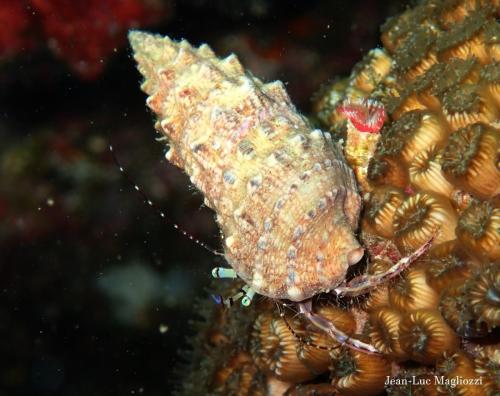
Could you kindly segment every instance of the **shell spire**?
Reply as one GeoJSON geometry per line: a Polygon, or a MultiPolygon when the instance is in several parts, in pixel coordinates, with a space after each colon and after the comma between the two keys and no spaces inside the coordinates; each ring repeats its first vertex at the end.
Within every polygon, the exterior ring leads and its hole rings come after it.
{"type": "Polygon", "coordinates": [[[129,37],[139,69],[145,80],[141,87],[148,96],[147,104],[157,116],[159,132],[167,136],[170,147],[167,159],[184,170],[204,196],[206,203],[215,211],[225,239],[225,257],[241,278],[258,293],[271,297],[301,301],[323,291],[332,289],[344,279],[348,267],[361,259],[363,251],[355,237],[361,203],[353,173],[347,165],[340,149],[327,133],[312,129],[305,117],[298,113],[280,81],[265,84],[244,70],[234,54],[219,60],[206,44],[194,49],[187,41],[175,42],[168,38],[132,30],[129,37]]]}

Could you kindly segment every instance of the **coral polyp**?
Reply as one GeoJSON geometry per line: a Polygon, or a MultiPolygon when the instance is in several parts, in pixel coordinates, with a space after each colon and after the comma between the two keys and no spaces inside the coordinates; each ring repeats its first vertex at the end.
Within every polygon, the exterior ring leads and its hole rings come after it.
{"type": "Polygon", "coordinates": [[[331,368],[333,377],[332,384],[340,396],[341,395],[349,396],[362,395],[377,394],[383,391],[386,378],[390,373],[390,364],[388,360],[380,356],[365,354],[361,352],[349,350],[342,350],[338,355],[334,357],[331,368]]]}
{"type": "Polygon", "coordinates": [[[497,203],[488,201],[482,202],[472,202],[459,218],[456,233],[459,241],[475,255],[481,258],[487,259],[495,261],[500,259],[500,208],[497,203]]]}
{"type": "Polygon", "coordinates": [[[393,237],[394,233],[393,217],[397,209],[400,207],[404,200],[405,196],[402,190],[394,188],[381,188],[372,194],[365,209],[365,218],[368,226],[372,228],[374,232],[384,237],[389,238],[393,237]]]}
{"type": "Polygon", "coordinates": [[[500,190],[500,171],[498,167],[498,153],[500,149],[500,137],[498,129],[486,124],[478,123],[467,127],[459,129],[452,133],[446,146],[443,150],[443,160],[442,167],[446,177],[457,187],[469,191],[480,198],[485,199],[492,197],[498,194],[500,190]]]}
{"type": "MultiPolygon", "coordinates": [[[[253,356],[258,367],[263,371],[272,374],[282,381],[293,382],[302,382],[313,378],[319,373],[308,366],[307,359],[303,359],[299,354],[299,342],[295,335],[288,326],[284,318],[274,317],[270,312],[265,312],[258,317],[254,326],[254,331],[252,351],[253,356]]],[[[304,333],[299,329],[294,330],[299,334],[304,333]]]]}
{"type": "Polygon", "coordinates": [[[437,233],[436,242],[440,243],[455,239],[455,230],[457,222],[456,214],[448,201],[439,195],[423,191],[407,197],[396,211],[393,220],[396,243],[402,248],[410,249],[416,247],[435,233],[437,233]]]}
{"type": "Polygon", "coordinates": [[[468,286],[468,298],[475,314],[479,321],[483,321],[491,328],[500,326],[500,266],[496,264],[490,264],[480,272],[470,282],[468,286]]]}
{"type": "Polygon", "coordinates": [[[409,176],[411,184],[422,190],[427,190],[449,197],[454,190],[453,185],[448,182],[445,177],[442,170],[441,165],[442,158],[436,146],[432,146],[420,152],[411,160],[409,167],[409,176]]]}
{"type": "Polygon", "coordinates": [[[480,396],[485,394],[484,389],[477,386],[483,379],[476,373],[473,360],[464,352],[457,352],[452,354],[445,354],[445,357],[436,366],[438,373],[444,376],[449,381],[441,381],[444,383],[438,385],[438,390],[444,394],[452,392],[458,395],[476,395],[480,396]],[[457,384],[453,384],[453,380],[457,382],[457,384]],[[457,381],[457,379],[463,379],[461,381],[457,381]]]}
{"type": "Polygon", "coordinates": [[[400,335],[399,331],[402,318],[402,314],[398,310],[388,306],[384,306],[373,311],[370,315],[370,336],[377,348],[393,359],[398,360],[405,360],[409,358],[408,354],[402,350],[399,342],[400,335]]]}
{"type": "Polygon", "coordinates": [[[445,352],[453,352],[459,348],[459,338],[448,325],[437,310],[429,309],[421,309],[407,313],[404,316],[400,325],[400,340],[401,348],[414,360],[426,364],[430,364],[434,363],[441,358],[445,352]]]}

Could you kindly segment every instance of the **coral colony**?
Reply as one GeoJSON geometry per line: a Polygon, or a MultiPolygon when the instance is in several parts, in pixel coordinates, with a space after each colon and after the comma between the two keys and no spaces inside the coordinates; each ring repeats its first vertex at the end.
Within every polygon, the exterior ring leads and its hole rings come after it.
{"type": "Polygon", "coordinates": [[[291,395],[393,395],[426,394],[493,395],[499,392],[500,348],[496,329],[500,324],[500,186],[499,153],[500,74],[499,3],[495,1],[432,1],[423,2],[382,26],[383,48],[370,51],[347,79],[334,81],[315,97],[315,115],[322,129],[315,129],[294,107],[281,82],[264,83],[244,69],[234,54],[220,60],[206,44],[194,49],[189,43],[133,30],[129,37],[148,98],[147,104],[157,116],[155,127],[168,143],[167,159],[185,171],[205,197],[205,204],[214,210],[221,231],[227,267],[213,269],[214,277],[232,279],[216,283],[218,305],[201,304],[198,311],[206,317],[193,344],[192,362],[180,394],[291,395]],[[244,307],[232,304],[240,298],[244,307]]]}

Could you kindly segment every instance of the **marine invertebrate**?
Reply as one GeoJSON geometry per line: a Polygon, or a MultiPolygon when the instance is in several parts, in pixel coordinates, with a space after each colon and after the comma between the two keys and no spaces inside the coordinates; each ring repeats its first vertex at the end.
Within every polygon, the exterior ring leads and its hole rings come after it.
{"type": "Polygon", "coordinates": [[[459,346],[459,340],[457,336],[453,331],[446,323],[438,311],[431,309],[420,309],[405,314],[400,325],[400,343],[401,347],[412,359],[425,364],[431,364],[440,359],[445,352],[454,352],[459,346]]]}
{"type": "Polygon", "coordinates": [[[399,189],[390,187],[378,189],[373,193],[370,196],[365,209],[365,218],[367,225],[372,228],[375,233],[386,238],[391,238],[394,234],[393,218],[396,211],[401,205],[405,198],[403,191],[399,189]]]}
{"type": "Polygon", "coordinates": [[[400,337],[399,330],[400,323],[403,315],[395,309],[389,306],[383,306],[370,313],[370,337],[375,346],[385,354],[397,360],[404,360],[408,358],[408,355],[402,349],[400,345],[399,338],[400,337]]]}
{"type": "Polygon", "coordinates": [[[386,115],[385,110],[382,104],[373,100],[367,99],[363,100],[351,101],[346,101],[339,106],[337,111],[348,119],[358,131],[369,133],[378,133],[386,119],[386,115]]]}
{"type": "Polygon", "coordinates": [[[475,372],[482,377],[485,385],[485,390],[487,394],[493,394],[500,391],[500,349],[498,345],[499,344],[482,347],[478,354],[474,359],[475,368],[475,372]]]}
{"type": "MultiPolygon", "coordinates": [[[[370,293],[362,304],[364,310],[369,312],[379,307],[382,307],[388,304],[389,298],[388,292],[389,288],[388,284],[384,284],[373,290],[370,293]]],[[[390,261],[386,260],[378,259],[373,259],[368,267],[368,273],[375,275],[381,274],[385,272],[389,269],[392,264],[390,261]]]]}
{"type": "Polygon", "coordinates": [[[369,160],[373,155],[380,136],[379,132],[386,120],[386,112],[383,104],[378,101],[361,97],[357,98],[347,99],[337,107],[336,112],[348,119],[346,135],[346,142],[344,150],[347,159],[352,167],[362,191],[369,191],[369,185],[366,180],[368,169],[369,160]]]}
{"type": "Polygon", "coordinates": [[[396,211],[393,220],[394,231],[396,243],[403,248],[414,248],[426,240],[432,235],[437,232],[436,242],[440,243],[455,239],[455,230],[457,222],[456,214],[449,202],[438,195],[422,191],[406,198],[401,205],[396,211]]]}
{"type": "Polygon", "coordinates": [[[483,201],[485,202],[472,202],[466,210],[459,216],[456,232],[458,239],[466,248],[470,250],[479,257],[491,260],[496,260],[500,259],[500,207],[493,202],[483,201]]]}
{"type": "Polygon", "coordinates": [[[390,373],[390,364],[388,360],[381,356],[364,353],[349,349],[342,349],[332,362],[333,383],[338,394],[347,396],[354,395],[375,395],[381,392],[384,388],[384,383],[386,378],[390,373]]]}
{"type": "Polygon", "coordinates": [[[441,168],[441,155],[436,146],[432,146],[418,153],[411,161],[408,168],[410,182],[420,189],[434,192],[449,197],[455,189],[446,179],[441,168]]]}
{"type": "Polygon", "coordinates": [[[252,361],[251,356],[241,351],[229,359],[225,366],[216,373],[213,381],[214,391],[221,394],[258,395],[265,395],[267,391],[264,378],[252,361]]]}
{"type": "MultiPolygon", "coordinates": [[[[271,373],[280,380],[295,383],[302,382],[313,378],[322,371],[316,371],[308,365],[308,360],[299,355],[299,341],[289,328],[284,318],[278,317],[269,312],[264,312],[256,320],[254,326],[254,333],[251,350],[256,363],[262,371],[271,373]]],[[[304,333],[298,328],[294,330],[298,334],[304,333]]],[[[294,327],[300,327],[296,323],[294,327]]]]}
{"type": "Polygon", "coordinates": [[[357,64],[352,73],[350,86],[370,94],[389,72],[392,65],[392,60],[385,50],[377,48],[369,51],[362,61],[357,64]]]}
{"type": "Polygon", "coordinates": [[[370,160],[367,170],[367,177],[369,185],[373,187],[377,186],[390,185],[403,189],[408,186],[409,180],[406,169],[395,159],[389,156],[383,156],[375,154],[370,160]]]}
{"type": "MultiPolygon", "coordinates": [[[[271,371],[274,376],[289,383],[297,383],[314,378],[328,369],[332,361],[332,351],[339,347],[329,336],[310,324],[306,325],[296,318],[281,316],[268,312],[264,312],[255,321],[251,347],[252,354],[257,365],[265,372],[271,371]]],[[[356,325],[354,317],[347,312],[334,306],[320,306],[317,310],[318,314],[332,322],[339,329],[346,334],[351,335],[355,333],[356,325]]]]}
{"type": "Polygon", "coordinates": [[[451,328],[459,335],[466,337],[482,337],[486,336],[488,332],[485,323],[477,319],[477,315],[474,315],[470,299],[467,295],[467,289],[466,284],[461,283],[448,288],[449,289],[444,288],[440,298],[439,309],[443,317],[451,328]]]}
{"type": "MultiPolygon", "coordinates": [[[[304,331],[301,335],[301,339],[298,348],[298,353],[302,360],[317,373],[321,373],[327,371],[331,363],[332,357],[332,351],[339,348],[340,344],[335,342],[325,333],[310,324],[304,327],[304,331]]],[[[352,314],[338,307],[331,305],[322,305],[317,308],[317,313],[330,321],[345,334],[352,335],[356,334],[356,320],[352,314]]]]}
{"type": "Polygon", "coordinates": [[[482,382],[481,377],[476,374],[473,360],[463,352],[456,352],[452,354],[446,354],[442,360],[436,365],[437,371],[445,377],[438,386],[438,390],[442,393],[447,393],[449,390],[458,395],[485,395],[486,393],[483,387],[479,386],[482,382]]]}
{"type": "Polygon", "coordinates": [[[147,103],[160,117],[157,127],[168,137],[170,146],[167,159],[188,171],[194,184],[205,193],[206,204],[217,211],[217,219],[225,238],[226,258],[238,275],[258,293],[272,297],[301,301],[322,291],[331,290],[343,280],[348,267],[361,259],[363,250],[353,235],[361,205],[352,171],[344,165],[340,149],[330,140],[329,135],[312,129],[292,105],[280,82],[266,84],[246,74],[235,56],[218,61],[207,45],[195,49],[184,41],[178,44],[168,39],[133,31],[130,37],[139,69],[146,77],[142,88],[149,96],[147,103]],[[332,152],[324,149],[331,144],[332,152]],[[276,267],[275,262],[287,263],[276,267]],[[209,106],[204,103],[210,97],[209,106]],[[329,238],[335,233],[336,239],[329,238]]]}
{"type": "Polygon", "coordinates": [[[407,164],[411,162],[415,156],[425,149],[434,145],[439,145],[446,137],[446,129],[438,117],[430,112],[418,110],[405,111],[403,115],[391,124],[381,138],[380,145],[378,149],[381,154],[388,155],[403,161],[407,164]]]}
{"type": "Polygon", "coordinates": [[[491,263],[478,273],[470,282],[468,286],[468,293],[467,297],[470,299],[470,303],[477,318],[487,324],[489,328],[500,326],[500,266],[496,263],[491,263]]]}
{"type": "Polygon", "coordinates": [[[500,145],[499,140],[499,134],[497,129],[489,125],[481,123],[475,123],[475,124],[459,129],[452,133],[446,146],[443,150],[443,157],[442,168],[447,178],[455,185],[460,188],[471,191],[472,193],[480,198],[486,199],[498,194],[500,182],[500,171],[497,164],[497,156],[500,145]]]}
{"type": "Polygon", "coordinates": [[[454,252],[450,252],[444,257],[435,257],[429,258],[429,264],[426,269],[426,282],[438,293],[449,288],[462,284],[469,278],[472,272],[471,265],[463,258],[454,252]]]}
{"type": "Polygon", "coordinates": [[[484,123],[494,122],[498,116],[495,104],[491,98],[481,92],[476,84],[464,84],[457,87],[450,88],[444,93],[442,98],[443,106],[443,113],[446,119],[453,129],[463,128],[475,123],[483,122],[484,123]]]}
{"type": "Polygon", "coordinates": [[[405,312],[422,308],[431,308],[437,305],[438,295],[427,283],[425,271],[422,267],[413,267],[408,272],[405,277],[400,279],[389,288],[389,300],[392,305],[401,311],[405,312]]]}
{"type": "MultiPolygon", "coordinates": [[[[243,296],[243,304],[248,305],[255,293],[278,299],[287,299],[298,303],[299,312],[312,323],[335,339],[357,350],[377,352],[371,345],[348,335],[323,316],[313,311],[310,298],[319,293],[333,291],[338,295],[361,295],[383,281],[393,277],[426,251],[433,238],[432,234],[410,255],[400,260],[385,273],[374,276],[361,276],[344,283],[348,267],[358,263],[364,255],[364,250],[354,236],[358,221],[361,203],[353,172],[346,164],[340,148],[327,133],[313,129],[295,109],[280,81],[266,84],[246,73],[234,55],[220,61],[206,44],[194,49],[186,40],[177,43],[169,39],[134,31],[129,36],[140,71],[146,78],[141,88],[148,94],[147,104],[159,117],[156,127],[168,141],[170,148],[166,156],[168,160],[187,171],[193,183],[204,193],[206,205],[214,209],[224,238],[225,258],[234,270],[214,271],[215,276],[240,277],[247,285],[237,294],[243,296]]],[[[379,118],[377,107],[375,118],[379,118]]]]}

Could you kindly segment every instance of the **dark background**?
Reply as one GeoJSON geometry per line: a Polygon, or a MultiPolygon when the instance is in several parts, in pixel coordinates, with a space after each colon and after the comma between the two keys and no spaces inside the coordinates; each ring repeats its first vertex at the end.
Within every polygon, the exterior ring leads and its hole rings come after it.
{"type": "MultiPolygon", "coordinates": [[[[53,48],[53,38],[44,30],[46,22],[29,1],[18,0],[30,14],[26,30],[31,42],[0,52],[0,395],[163,395],[171,393],[177,379],[173,369],[181,359],[190,330],[189,321],[197,316],[192,304],[197,297],[209,298],[204,291],[212,267],[222,262],[178,233],[141,199],[120,174],[107,148],[110,143],[133,179],[176,223],[210,245],[219,248],[218,231],[211,212],[201,206],[202,196],[189,185],[187,177],[163,159],[163,146],[154,140],[152,115],[146,111],[144,94],[139,89],[140,78],[125,42],[126,27],[116,35],[116,48],[102,60],[103,68],[95,76],[82,75],[53,48]]],[[[346,75],[367,50],[378,45],[379,26],[389,16],[400,12],[404,6],[399,1],[284,1],[192,0],[180,1],[154,0],[163,12],[143,24],[146,29],[179,39],[184,38],[197,45],[206,41],[221,57],[235,51],[244,65],[263,80],[282,79],[300,110],[308,113],[313,92],[332,77],[346,75]]],[[[14,20],[0,4],[0,44],[14,20]]],[[[84,43],[94,33],[83,25],[74,36],[84,43]]],[[[102,15],[112,29],[115,15],[102,15]]],[[[54,12],[61,12],[65,0],[50,0],[59,3],[54,12]]],[[[87,12],[94,2],[90,0],[81,12],[87,12]]],[[[3,43],[13,43],[12,37],[5,36],[3,43]]]]}

